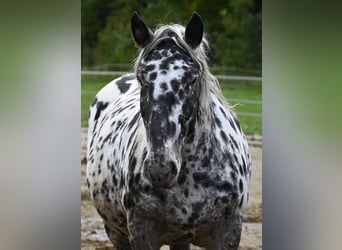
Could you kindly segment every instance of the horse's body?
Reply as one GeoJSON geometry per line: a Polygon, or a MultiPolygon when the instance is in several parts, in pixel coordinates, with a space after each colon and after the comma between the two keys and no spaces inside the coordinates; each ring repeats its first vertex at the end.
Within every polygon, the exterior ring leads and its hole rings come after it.
{"type": "Polygon", "coordinates": [[[192,17],[185,31],[185,39],[189,47],[180,41],[184,35],[184,27],[176,25],[160,28],[153,34],[135,14],[132,19],[132,32],[137,45],[143,48],[136,61],[136,73],[123,76],[106,85],[97,95],[91,106],[89,119],[87,180],[91,198],[104,221],[106,230],[116,249],[132,249],[155,250],[168,243],[174,249],[189,249],[189,242],[210,249],[236,249],[239,243],[241,230],[241,214],[247,203],[251,165],[247,142],[237,120],[219,91],[216,81],[201,58],[197,61],[195,52],[183,53],[192,48],[203,49],[202,36],[193,36],[191,27],[197,27],[200,20],[198,16],[192,17]]]}

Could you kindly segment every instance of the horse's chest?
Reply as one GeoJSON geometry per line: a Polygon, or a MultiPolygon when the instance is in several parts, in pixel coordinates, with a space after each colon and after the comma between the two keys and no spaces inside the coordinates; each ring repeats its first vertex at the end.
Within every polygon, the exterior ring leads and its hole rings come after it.
{"type": "Polygon", "coordinates": [[[156,221],[166,229],[166,238],[171,238],[191,232],[195,233],[202,228],[206,229],[208,225],[213,225],[229,217],[232,211],[232,204],[228,204],[228,199],[222,203],[222,197],[211,189],[204,189],[201,187],[191,190],[188,188],[177,187],[172,189],[154,189],[151,187],[149,191],[145,190],[135,191],[136,193],[129,193],[123,192],[123,196],[133,200],[134,206],[127,208],[125,204],[125,197],[122,204],[120,201],[114,202],[106,202],[105,200],[100,204],[97,205],[98,211],[107,223],[117,230],[128,235],[126,220],[128,211],[133,211],[149,221],[156,221]]]}
{"type": "Polygon", "coordinates": [[[207,178],[207,183],[196,183],[190,173],[182,184],[169,189],[155,189],[151,187],[147,192],[143,191],[139,194],[135,204],[135,209],[141,210],[143,214],[147,214],[156,219],[164,218],[166,224],[178,225],[182,229],[186,230],[192,228],[198,227],[199,225],[214,221],[220,220],[224,217],[229,215],[234,207],[236,207],[237,199],[237,195],[233,187],[230,185],[220,182],[216,185],[227,185],[226,189],[219,186],[219,191],[212,180],[211,184],[209,181],[210,177],[207,178]]]}

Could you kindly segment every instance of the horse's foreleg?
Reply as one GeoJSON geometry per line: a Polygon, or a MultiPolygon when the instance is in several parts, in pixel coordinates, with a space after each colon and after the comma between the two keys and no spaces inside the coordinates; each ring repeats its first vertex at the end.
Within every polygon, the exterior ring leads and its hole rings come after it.
{"type": "Polygon", "coordinates": [[[130,245],[132,250],[159,250],[161,246],[159,239],[160,233],[158,229],[158,225],[152,221],[147,220],[133,212],[130,212],[128,218],[128,227],[130,236],[129,237],[130,245]]]}

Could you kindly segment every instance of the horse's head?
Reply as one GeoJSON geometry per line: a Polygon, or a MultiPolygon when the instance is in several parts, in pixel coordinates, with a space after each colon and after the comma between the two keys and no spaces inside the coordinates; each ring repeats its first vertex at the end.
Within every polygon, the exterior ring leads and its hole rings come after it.
{"type": "Polygon", "coordinates": [[[201,71],[200,65],[193,58],[191,54],[201,43],[203,36],[203,24],[197,13],[193,14],[186,27],[175,25],[162,26],[153,33],[144,23],[135,12],[131,21],[132,35],[136,44],[142,49],[136,61],[136,74],[141,86],[140,108],[146,131],[148,143],[148,154],[145,164],[145,173],[154,186],[164,188],[172,186],[176,181],[181,168],[182,160],[181,153],[183,144],[192,140],[194,135],[194,127],[198,113],[200,87],[198,79],[201,71]]]}

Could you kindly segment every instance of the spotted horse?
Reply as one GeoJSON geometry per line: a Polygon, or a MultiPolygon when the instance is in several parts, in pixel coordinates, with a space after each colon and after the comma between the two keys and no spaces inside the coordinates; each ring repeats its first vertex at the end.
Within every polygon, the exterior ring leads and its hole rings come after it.
{"type": "Polygon", "coordinates": [[[207,61],[208,43],[203,33],[203,24],[200,16],[196,12],[192,15],[185,27],[177,24],[160,26],[153,33],[135,12],[131,18],[131,31],[134,42],[140,49],[134,65],[134,74],[128,74],[114,80],[99,91],[90,107],[87,164],[87,181],[91,199],[104,222],[105,229],[115,249],[150,250],[157,250],[163,245],[170,245],[171,250],[188,250],[190,243],[211,250],[229,250],[238,248],[242,227],[242,213],[247,204],[249,180],[251,175],[251,161],[247,142],[235,114],[222,95],[217,79],[209,72],[207,61]]]}

